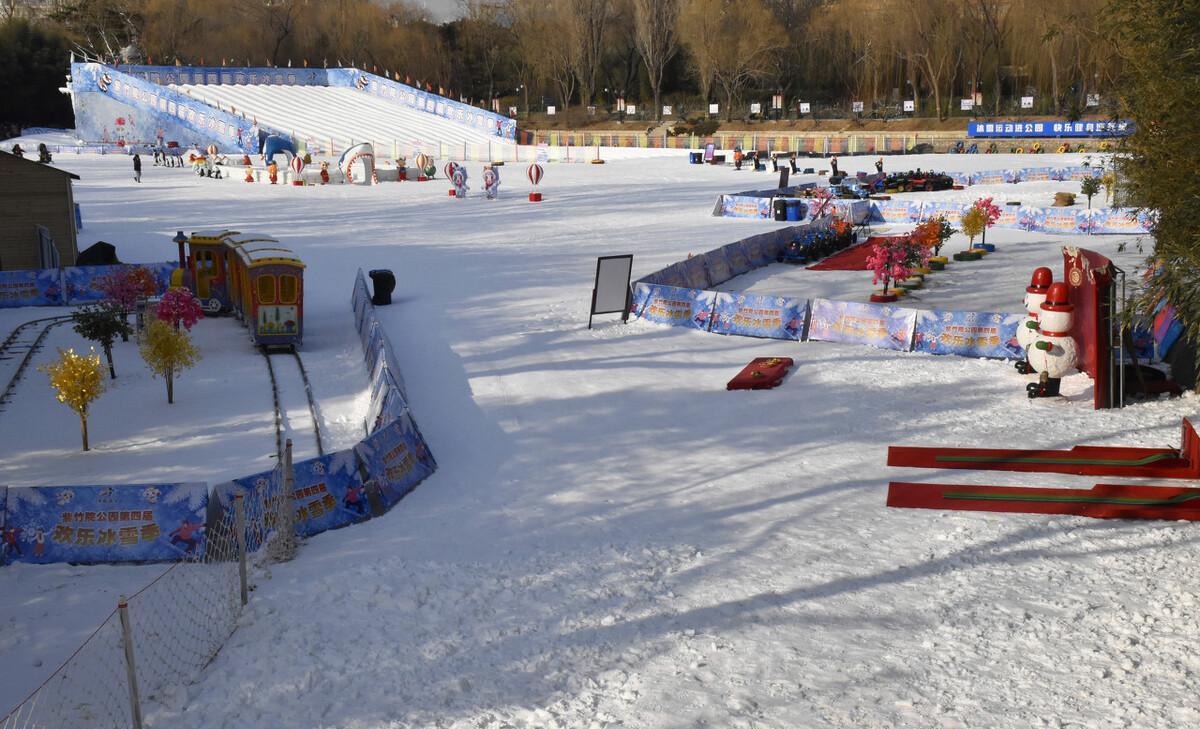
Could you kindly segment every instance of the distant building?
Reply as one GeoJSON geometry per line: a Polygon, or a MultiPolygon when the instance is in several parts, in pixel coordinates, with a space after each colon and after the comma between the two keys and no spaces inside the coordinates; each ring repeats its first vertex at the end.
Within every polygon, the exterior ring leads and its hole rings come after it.
{"type": "Polygon", "coordinates": [[[0,208],[4,213],[0,220],[0,270],[24,270],[44,268],[54,265],[73,266],[78,252],[72,181],[80,179],[77,175],[48,165],[17,157],[0,149],[0,208]],[[55,257],[46,244],[50,241],[57,254],[57,262],[49,260],[55,257]]]}

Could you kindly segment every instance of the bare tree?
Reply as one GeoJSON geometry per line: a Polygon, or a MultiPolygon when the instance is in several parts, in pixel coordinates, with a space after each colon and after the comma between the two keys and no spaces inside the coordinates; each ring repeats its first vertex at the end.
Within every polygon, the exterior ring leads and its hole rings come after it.
{"type": "Polygon", "coordinates": [[[677,36],[676,32],[680,11],[680,0],[633,0],[634,14],[634,38],[636,47],[645,65],[653,96],[653,107],[656,120],[662,119],[661,90],[665,68],[677,51],[677,36]]]}
{"type": "Polygon", "coordinates": [[[578,84],[581,103],[586,106],[592,102],[595,94],[597,72],[603,59],[605,29],[610,21],[610,0],[567,0],[570,22],[572,41],[576,48],[571,60],[578,84]]]}

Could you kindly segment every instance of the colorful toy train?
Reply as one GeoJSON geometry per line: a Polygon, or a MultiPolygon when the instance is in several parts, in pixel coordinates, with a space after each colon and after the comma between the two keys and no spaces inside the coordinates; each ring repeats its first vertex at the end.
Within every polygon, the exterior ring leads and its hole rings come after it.
{"type": "Polygon", "coordinates": [[[199,299],[208,315],[232,313],[248,326],[253,344],[266,348],[295,348],[301,346],[303,331],[303,263],[289,250],[270,237],[233,231],[194,232],[188,237],[181,232],[173,239],[178,245],[180,268],[173,273],[172,286],[188,286],[199,299]]]}

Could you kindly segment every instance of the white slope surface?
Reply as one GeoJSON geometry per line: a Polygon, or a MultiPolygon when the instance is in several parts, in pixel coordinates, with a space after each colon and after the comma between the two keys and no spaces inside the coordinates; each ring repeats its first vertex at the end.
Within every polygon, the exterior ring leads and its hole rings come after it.
{"type": "Polygon", "coordinates": [[[513,143],[452,120],[424,112],[350,88],[328,87],[254,85],[184,85],[173,87],[191,96],[229,111],[233,110],[247,118],[255,117],[260,124],[326,147],[331,139],[340,151],[353,143],[372,142],[378,153],[390,154],[394,144],[398,145],[403,156],[414,143],[441,144],[459,148],[465,145],[492,145],[497,149],[511,148],[513,143]]]}
{"type": "MultiPolygon", "coordinates": [[[[394,305],[378,310],[402,366],[416,417],[441,469],[383,519],[309,539],[298,557],[259,585],[237,632],[198,682],[150,701],[147,726],[275,728],[792,727],[1184,727],[1196,725],[1197,537],[1191,524],[889,509],[883,505],[888,480],[1090,487],[1092,479],[1021,474],[917,471],[885,467],[888,444],[1063,448],[1076,444],[1177,445],[1180,418],[1198,414],[1195,395],[1095,413],[1086,376],[1064,379],[1064,399],[1030,401],[1010,363],[825,344],[753,340],[600,318],[590,332],[585,326],[596,255],[634,253],[634,276],[779,224],[711,217],[716,194],[766,186],[767,175],[687,165],[679,159],[547,167],[543,204],[528,204],[522,175],[506,172],[500,201],[446,199],[444,185],[296,188],[221,183],[151,166],[134,185],[127,158],[63,156],[56,161],[77,174],[87,242],[108,239],[127,261],[168,259],[175,230],[226,227],[270,231],[307,261],[305,360],[340,448],[356,438],[366,380],[353,336],[348,294],[356,268],[391,268],[399,279],[394,305]],[[793,356],[795,371],[776,391],[726,392],[723,386],[752,356],[793,356]]],[[[199,477],[213,480],[257,469],[272,446],[261,364],[230,321],[203,321],[196,330],[208,357],[180,383],[174,407],[122,344],[119,386],[99,402],[92,454],[79,453],[74,422],[33,374],[12,411],[0,414],[0,475],[14,485],[199,477]]],[[[20,699],[112,608],[97,595],[92,615],[57,600],[65,585],[85,596],[97,584],[137,583],[137,568],[22,567],[0,570],[0,705],[20,699]]],[[[930,303],[1016,311],[1032,266],[1061,267],[1061,244],[1086,245],[1115,255],[1120,240],[1006,232],[982,267],[956,266],[934,277],[930,303]]],[[[792,271],[800,291],[864,300],[871,276],[792,271]]],[[[1031,158],[1002,156],[908,158],[905,165],[956,169],[1024,166],[1031,158]]],[[[842,159],[843,168],[870,168],[871,158],[842,159]]],[[[4,312],[4,326],[40,311],[4,312]]],[[[769,291],[787,282],[762,278],[753,285],[769,291]]]]}

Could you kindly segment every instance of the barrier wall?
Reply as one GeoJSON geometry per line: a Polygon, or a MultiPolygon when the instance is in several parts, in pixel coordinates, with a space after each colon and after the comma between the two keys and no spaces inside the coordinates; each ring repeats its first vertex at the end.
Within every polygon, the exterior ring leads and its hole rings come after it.
{"type": "Polygon", "coordinates": [[[172,272],[178,267],[177,261],[140,264],[118,264],[106,266],[88,266],[22,271],[0,271],[0,308],[75,305],[103,300],[103,295],[96,285],[99,278],[122,267],[137,266],[148,269],[152,272],[158,284],[157,294],[163,293],[169,286],[172,272]]]}
{"type": "Polygon", "coordinates": [[[213,107],[174,90],[97,63],[71,63],[71,95],[76,123],[76,134],[86,142],[124,145],[128,143],[151,143],[159,138],[202,147],[211,142],[226,150],[234,149],[253,154],[258,153],[260,128],[251,121],[213,107]]]}
{"type": "MultiPolygon", "coordinates": [[[[267,506],[284,498],[281,465],[272,470],[235,479],[210,488],[205,483],[72,486],[0,488],[0,565],[14,561],[44,563],[61,562],[98,563],[170,561],[204,555],[206,525],[224,518],[207,516],[229,511],[237,494],[255,497],[247,501],[267,506]]],[[[295,535],[306,536],[364,521],[387,512],[438,467],[412,416],[392,347],[375,315],[362,271],[358,271],[351,302],[370,378],[371,397],[366,422],[367,437],[354,447],[293,464],[292,507],[295,535]]],[[[256,551],[266,543],[277,523],[265,507],[247,515],[245,536],[248,550],[256,551]]]]}
{"type": "MultiPolygon", "coordinates": [[[[1001,206],[1001,216],[992,227],[1059,234],[1146,234],[1152,232],[1153,216],[1150,212],[1126,208],[1112,208],[1081,209],[1054,207],[1001,206]]],[[[884,201],[871,201],[871,222],[917,223],[942,214],[953,224],[957,224],[973,203],[925,202],[906,200],[888,200],[884,201]]]]}
{"type": "Polygon", "coordinates": [[[861,344],[902,351],[919,351],[932,354],[1011,359],[1024,357],[1015,335],[1021,315],[987,312],[925,311],[889,305],[713,291],[709,289],[746,272],[772,263],[792,238],[812,227],[827,227],[828,218],[804,225],[793,226],[747,238],[670,265],[635,281],[631,313],[648,321],[727,335],[802,341],[826,341],[861,344]]]}

